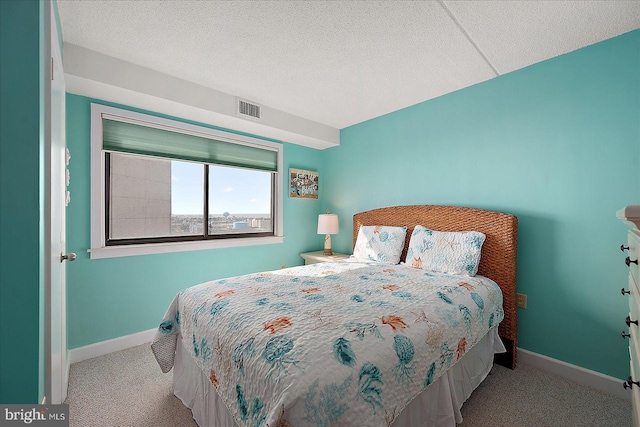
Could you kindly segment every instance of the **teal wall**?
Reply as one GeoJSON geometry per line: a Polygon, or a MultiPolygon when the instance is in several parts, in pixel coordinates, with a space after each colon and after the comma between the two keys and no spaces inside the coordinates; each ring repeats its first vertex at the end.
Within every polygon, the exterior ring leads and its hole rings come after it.
{"type": "MultiPolygon", "coordinates": [[[[77,253],[77,260],[67,266],[68,326],[68,344],[70,349],[146,330],[157,327],[174,296],[184,288],[214,279],[254,272],[277,269],[282,265],[290,266],[303,264],[300,253],[322,248],[322,236],[316,235],[317,215],[322,212],[320,203],[322,188],[318,200],[284,198],[284,243],[277,244],[104,259],[90,259],[87,250],[90,245],[90,103],[94,102],[138,111],[130,108],[80,96],[67,94],[67,144],[72,156],[69,167],[71,176],[70,184],[71,202],[67,210],[67,251],[77,253]]],[[[284,172],[290,167],[319,171],[321,176],[321,151],[284,143],[284,172]]]]}
{"type": "Polygon", "coordinates": [[[44,198],[44,100],[43,95],[44,71],[44,3],[32,1],[0,1],[0,8],[0,138],[0,326],[0,403],[39,403],[44,395],[44,282],[43,278],[44,198]]]}
{"type": "Polygon", "coordinates": [[[324,203],[340,216],[341,235],[333,237],[334,247],[342,252],[351,250],[351,218],[354,213],[378,207],[402,204],[442,204],[470,206],[513,213],[519,217],[518,291],[528,295],[528,309],[519,309],[519,347],[621,379],[629,375],[628,342],[620,338],[628,308],[628,298],[620,295],[620,288],[627,285],[627,268],[618,246],[626,240],[627,227],[614,217],[617,210],[628,204],[640,203],[640,31],[635,31],[476,85],[342,130],[340,146],[323,152],[324,203]]]}

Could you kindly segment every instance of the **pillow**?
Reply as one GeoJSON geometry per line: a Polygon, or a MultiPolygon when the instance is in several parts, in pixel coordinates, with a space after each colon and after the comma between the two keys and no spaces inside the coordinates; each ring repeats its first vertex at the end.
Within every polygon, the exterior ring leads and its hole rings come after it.
{"type": "Polygon", "coordinates": [[[415,268],[450,274],[472,276],[476,275],[481,255],[481,248],[486,238],[485,234],[476,231],[454,232],[443,232],[431,230],[422,226],[417,225],[411,236],[405,263],[415,268]]]}
{"type": "Polygon", "coordinates": [[[354,250],[353,256],[361,260],[373,261],[381,263],[394,265],[399,263],[406,237],[406,233],[407,227],[377,226],[361,226],[358,233],[354,250]]]}

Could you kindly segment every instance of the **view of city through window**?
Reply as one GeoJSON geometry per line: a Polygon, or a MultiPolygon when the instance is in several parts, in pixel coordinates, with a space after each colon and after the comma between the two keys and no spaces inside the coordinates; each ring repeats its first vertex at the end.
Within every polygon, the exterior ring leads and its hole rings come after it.
{"type": "MultiPolygon", "coordinates": [[[[217,234],[249,233],[264,232],[271,232],[272,230],[270,214],[233,214],[225,212],[221,215],[209,215],[208,224],[208,234],[212,235],[217,234]]],[[[203,235],[203,215],[186,215],[171,215],[171,235],[203,235]]]]}
{"type": "MultiPolygon", "coordinates": [[[[271,216],[271,173],[265,172],[209,165],[209,207],[208,230],[209,235],[220,234],[251,233],[272,231],[271,216]]],[[[203,165],[194,163],[171,161],[172,198],[171,235],[203,235],[203,165]]]]}
{"type": "MultiPolygon", "coordinates": [[[[110,239],[147,238],[174,236],[192,236],[204,234],[204,164],[190,162],[158,159],[140,156],[112,153],[110,159],[110,239]]],[[[237,168],[209,165],[208,223],[208,235],[257,233],[272,232],[271,203],[271,173],[237,168]]]]}

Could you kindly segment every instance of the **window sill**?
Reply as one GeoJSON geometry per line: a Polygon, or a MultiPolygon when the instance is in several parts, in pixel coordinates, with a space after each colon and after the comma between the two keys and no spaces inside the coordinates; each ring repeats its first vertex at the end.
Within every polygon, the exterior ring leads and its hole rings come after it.
{"type": "Polygon", "coordinates": [[[283,243],[284,236],[267,237],[237,238],[230,239],[189,242],[163,243],[136,245],[108,246],[110,247],[94,248],[88,249],[91,259],[97,259],[121,257],[166,253],[213,249],[260,245],[267,244],[278,244],[283,243]]]}

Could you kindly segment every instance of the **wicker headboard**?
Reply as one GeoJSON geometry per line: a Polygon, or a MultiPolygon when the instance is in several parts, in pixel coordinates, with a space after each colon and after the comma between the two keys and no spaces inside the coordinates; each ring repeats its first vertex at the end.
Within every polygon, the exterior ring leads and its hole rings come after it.
{"type": "Polygon", "coordinates": [[[405,261],[411,234],[416,225],[422,225],[433,230],[444,231],[480,231],[487,236],[482,248],[481,257],[478,274],[494,280],[501,288],[503,295],[504,320],[500,323],[499,332],[508,351],[507,355],[495,358],[498,362],[512,368],[516,366],[517,326],[516,297],[516,268],[518,219],[513,215],[499,212],[463,207],[432,205],[414,205],[381,208],[355,214],[353,218],[353,243],[354,247],[360,226],[369,225],[407,226],[407,237],[400,261],[405,261]]]}

